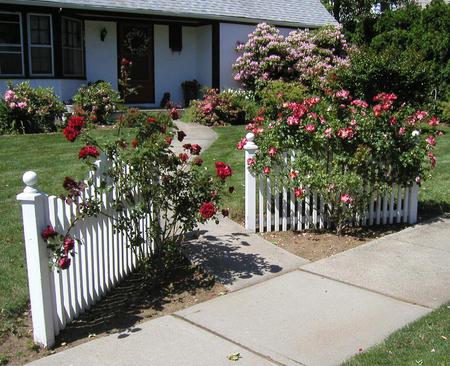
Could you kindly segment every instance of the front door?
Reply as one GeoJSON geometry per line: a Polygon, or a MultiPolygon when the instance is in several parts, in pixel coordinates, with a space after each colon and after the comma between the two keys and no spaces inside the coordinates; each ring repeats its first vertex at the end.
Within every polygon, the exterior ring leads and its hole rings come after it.
{"type": "Polygon", "coordinates": [[[127,96],[125,103],[155,103],[154,88],[154,48],[153,25],[145,23],[137,23],[120,22],[118,28],[118,67],[120,75],[120,62],[124,58],[132,62],[130,70],[130,76],[131,80],[129,83],[131,87],[136,88],[136,94],[127,96]]]}

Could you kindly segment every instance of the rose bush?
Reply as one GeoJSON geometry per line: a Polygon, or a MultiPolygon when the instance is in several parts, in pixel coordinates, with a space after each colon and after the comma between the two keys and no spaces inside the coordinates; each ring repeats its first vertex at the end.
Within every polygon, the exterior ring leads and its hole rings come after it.
{"type": "Polygon", "coordinates": [[[117,110],[118,106],[122,103],[119,92],[113,89],[110,83],[102,81],[99,81],[80,87],[73,98],[74,103],[80,108],[93,123],[106,124],[111,113],[117,110]]]}
{"type": "Polygon", "coordinates": [[[135,137],[127,141],[119,128],[117,137],[114,142],[103,144],[94,139],[84,127],[86,123],[82,117],[72,115],[64,132],[68,141],[82,140],[85,144],[77,155],[91,168],[96,169],[95,162],[102,153],[108,160],[108,166],[105,170],[100,184],[91,178],[84,182],[76,182],[73,178],[67,177],[63,185],[67,193],[60,198],[69,203],[74,203],[77,207],[75,217],[68,231],[60,234],[49,229],[49,234],[42,234],[53,253],[52,264],[58,268],[63,269],[70,267],[70,257],[74,255],[72,241],[79,240],[71,235],[71,230],[78,221],[90,216],[109,215],[113,218],[114,229],[127,237],[130,247],[136,255],[139,267],[145,274],[153,279],[162,271],[170,270],[181,257],[181,245],[187,232],[193,230],[199,222],[218,219],[217,214],[220,210],[222,193],[226,186],[226,180],[232,173],[231,168],[222,162],[215,175],[200,167],[203,163],[199,156],[202,148],[197,144],[185,144],[183,153],[175,154],[171,145],[174,139],[183,140],[187,134],[176,129],[167,113],[156,114],[135,120],[135,137]],[[105,193],[113,197],[111,209],[119,214],[118,218],[113,217],[103,209],[101,199],[92,197],[102,197],[105,193]],[[144,218],[149,218],[150,223],[147,232],[141,231],[141,223],[144,218]],[[96,194],[87,199],[82,193],[86,189],[94,190],[96,194]]]}
{"type": "MultiPolygon", "coordinates": [[[[356,214],[363,215],[369,200],[375,192],[383,193],[389,190],[393,184],[408,185],[414,182],[418,183],[427,178],[436,161],[433,151],[436,143],[435,135],[440,133],[437,129],[438,119],[429,115],[426,111],[417,111],[405,105],[398,105],[396,94],[380,93],[369,102],[353,98],[347,90],[341,90],[321,97],[311,96],[300,101],[283,103],[279,117],[274,120],[269,116],[262,116],[247,125],[247,129],[255,134],[255,141],[259,148],[254,158],[247,162],[253,171],[259,174],[271,174],[277,166],[283,183],[294,191],[297,198],[301,198],[309,190],[318,193],[326,203],[326,213],[339,234],[356,214]],[[283,154],[295,151],[295,158],[286,162],[283,154]]],[[[246,142],[244,138],[237,146],[242,149],[246,142]]]]}
{"type": "Polygon", "coordinates": [[[51,88],[32,88],[27,81],[14,86],[10,83],[8,83],[7,89],[0,101],[0,134],[9,133],[34,133],[47,132],[56,130],[55,118],[61,118],[64,112],[64,106],[58,99],[51,88]]]}

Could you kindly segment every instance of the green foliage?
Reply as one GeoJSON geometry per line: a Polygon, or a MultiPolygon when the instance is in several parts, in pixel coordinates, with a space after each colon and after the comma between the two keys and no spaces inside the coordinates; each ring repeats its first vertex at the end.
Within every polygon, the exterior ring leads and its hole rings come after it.
{"type": "Polygon", "coordinates": [[[108,122],[108,118],[118,107],[122,102],[118,91],[113,89],[110,83],[101,81],[90,83],[86,86],[80,87],[73,98],[75,104],[88,114],[92,122],[100,124],[104,124],[108,122]]]}
{"type": "Polygon", "coordinates": [[[299,102],[304,99],[307,94],[306,88],[299,82],[270,81],[263,84],[256,93],[258,99],[261,106],[269,117],[273,119],[277,118],[278,114],[281,110],[282,106],[285,102],[299,102]]]}
{"type": "MultiPolygon", "coordinates": [[[[430,89],[429,101],[444,99],[446,95],[450,73],[450,50],[448,46],[450,42],[450,5],[442,0],[434,0],[424,8],[412,2],[395,10],[387,11],[378,17],[364,29],[360,27],[359,32],[364,33],[355,36],[356,39],[363,40],[371,49],[372,53],[377,53],[382,55],[389,54],[392,61],[398,60],[414,59],[418,68],[426,67],[428,75],[427,85],[423,85],[425,89],[430,89]]],[[[405,68],[412,67],[411,63],[406,63],[405,68]]]]}
{"type": "Polygon", "coordinates": [[[351,53],[351,61],[349,67],[342,68],[336,73],[335,86],[336,90],[340,88],[350,90],[353,96],[361,99],[370,100],[381,90],[391,93],[395,93],[398,97],[398,101],[418,106],[426,104],[430,99],[432,95],[432,83],[429,64],[417,58],[417,53],[410,50],[400,53],[391,49],[377,51],[371,48],[363,48],[365,49],[356,50],[351,53]]]}
{"type": "Polygon", "coordinates": [[[55,119],[62,116],[64,110],[64,106],[55,95],[53,89],[49,88],[32,88],[28,82],[23,82],[14,86],[9,81],[7,90],[4,96],[0,101],[0,134],[19,133],[34,133],[47,132],[56,130],[55,119]]]}

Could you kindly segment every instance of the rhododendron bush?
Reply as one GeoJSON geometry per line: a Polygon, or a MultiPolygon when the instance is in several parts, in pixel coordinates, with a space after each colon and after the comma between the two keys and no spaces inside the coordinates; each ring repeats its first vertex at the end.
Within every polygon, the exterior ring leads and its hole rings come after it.
{"type": "Polygon", "coordinates": [[[64,106],[58,99],[51,88],[31,88],[28,82],[24,82],[13,86],[12,83],[8,83],[8,87],[0,101],[0,134],[9,133],[36,133],[54,131],[56,128],[55,119],[62,117],[64,110],[64,106]]]}
{"type": "MultiPolygon", "coordinates": [[[[303,198],[307,189],[316,192],[327,202],[326,213],[339,234],[356,214],[363,215],[371,196],[377,192],[384,193],[391,189],[392,184],[409,185],[415,182],[419,184],[430,175],[430,171],[437,163],[433,152],[436,142],[438,119],[430,115],[425,111],[416,111],[404,105],[399,105],[394,94],[381,93],[375,96],[372,101],[354,100],[348,91],[342,90],[334,93],[329,93],[322,97],[309,97],[297,102],[287,102],[280,107],[281,111],[277,119],[258,117],[246,128],[255,134],[255,141],[259,149],[254,157],[247,162],[255,173],[271,175],[278,168],[282,182],[293,190],[297,198],[303,198]],[[283,153],[288,153],[289,158],[285,162],[283,153]],[[295,157],[291,160],[291,152],[295,152],[295,157]]],[[[238,148],[243,149],[245,139],[238,144],[238,148]]]]}
{"type": "Polygon", "coordinates": [[[237,50],[240,54],[232,68],[236,71],[235,80],[241,83],[245,88],[253,90],[258,87],[258,84],[270,80],[299,81],[309,86],[325,86],[328,79],[338,67],[348,65],[348,54],[349,48],[339,27],[327,26],[314,31],[298,30],[290,32],[287,37],[282,36],[278,29],[265,23],[260,23],[250,35],[246,43],[242,43],[237,46],[237,50]]]}
{"type": "Polygon", "coordinates": [[[60,198],[71,204],[76,204],[76,215],[67,233],[57,233],[51,228],[46,228],[42,234],[53,254],[52,263],[61,269],[69,268],[71,256],[76,255],[73,250],[73,241],[79,239],[72,237],[71,230],[77,222],[91,216],[111,215],[110,211],[102,209],[101,197],[105,194],[111,195],[113,201],[111,209],[120,215],[114,221],[114,229],[127,237],[129,245],[136,255],[139,264],[144,273],[154,278],[161,270],[170,269],[179,260],[181,253],[180,247],[186,233],[194,229],[198,223],[211,219],[216,220],[220,211],[222,193],[227,184],[227,179],[233,172],[225,162],[217,162],[215,171],[211,173],[200,167],[203,163],[200,157],[201,145],[191,143],[182,145],[183,153],[174,153],[172,143],[176,140],[183,141],[186,136],[184,132],[176,129],[167,113],[156,115],[147,114],[147,118],[139,118],[135,125],[135,138],[125,138],[119,127],[117,137],[114,142],[103,144],[93,138],[86,127],[87,121],[81,116],[71,116],[63,133],[70,143],[81,139],[85,144],[76,156],[83,161],[91,168],[97,169],[96,160],[100,157],[108,164],[102,168],[101,184],[91,179],[81,182],[69,177],[66,178],[63,185],[67,193],[60,198]],[[142,220],[149,216],[150,223],[148,229],[145,233],[141,229],[142,220]],[[87,188],[97,192],[88,199],[81,193],[87,188]]]}

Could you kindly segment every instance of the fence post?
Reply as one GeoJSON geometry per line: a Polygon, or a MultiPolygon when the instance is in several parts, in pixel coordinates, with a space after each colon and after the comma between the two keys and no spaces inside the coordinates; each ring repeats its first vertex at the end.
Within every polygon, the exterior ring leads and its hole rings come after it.
{"type": "Polygon", "coordinates": [[[17,200],[21,202],[23,219],[24,239],[25,243],[27,268],[33,327],[34,341],[46,347],[52,346],[55,342],[55,335],[53,319],[53,307],[51,291],[51,281],[49,263],[49,258],[47,246],[41,235],[42,231],[47,224],[48,210],[47,197],[36,189],[37,179],[37,173],[28,170],[23,176],[23,181],[26,186],[22,193],[17,196],[17,200]]]}
{"type": "Polygon", "coordinates": [[[256,152],[258,148],[254,141],[254,134],[249,132],[246,136],[247,141],[244,147],[245,153],[245,228],[252,231],[256,231],[256,177],[250,171],[248,161],[249,159],[254,157],[256,152]]]}
{"type": "Polygon", "coordinates": [[[408,222],[409,224],[413,224],[417,223],[418,202],[418,198],[419,188],[417,184],[415,183],[414,182],[410,189],[409,202],[408,222]]]}

